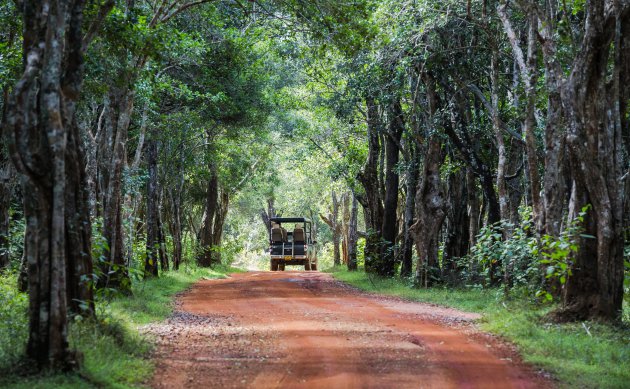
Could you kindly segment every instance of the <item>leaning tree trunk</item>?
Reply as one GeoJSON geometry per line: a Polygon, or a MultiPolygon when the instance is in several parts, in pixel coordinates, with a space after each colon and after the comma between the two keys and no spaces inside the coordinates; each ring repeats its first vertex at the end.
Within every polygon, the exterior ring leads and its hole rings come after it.
{"type": "Polygon", "coordinates": [[[275,200],[272,194],[271,196],[267,198],[267,209],[261,208],[260,213],[261,218],[266,228],[268,235],[271,228],[271,223],[270,219],[276,216],[276,213],[274,205],[275,200]]]}
{"type": "Polygon", "coordinates": [[[72,298],[82,299],[89,313],[92,299],[90,286],[80,281],[89,279],[91,272],[89,216],[82,187],[85,183],[85,163],[74,115],[83,75],[83,41],[82,22],[83,2],[79,1],[23,1],[22,6],[24,27],[23,42],[24,73],[16,85],[8,101],[4,125],[12,161],[20,174],[25,200],[25,256],[28,266],[29,317],[29,335],[27,355],[41,367],[66,369],[76,367],[77,361],[69,349],[67,337],[68,326],[67,313],[72,298]]]}

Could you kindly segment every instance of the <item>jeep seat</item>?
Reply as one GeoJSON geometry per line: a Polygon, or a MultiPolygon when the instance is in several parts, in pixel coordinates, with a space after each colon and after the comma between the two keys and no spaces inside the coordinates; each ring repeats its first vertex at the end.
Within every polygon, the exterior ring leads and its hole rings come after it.
{"type": "Polygon", "coordinates": [[[284,241],[283,237],[283,232],[281,228],[275,227],[273,228],[272,229],[272,242],[277,243],[281,243],[284,241]]]}
{"type": "Polygon", "coordinates": [[[293,241],[297,243],[303,243],[305,242],[305,238],[304,229],[300,227],[296,227],[293,232],[293,241]]]}

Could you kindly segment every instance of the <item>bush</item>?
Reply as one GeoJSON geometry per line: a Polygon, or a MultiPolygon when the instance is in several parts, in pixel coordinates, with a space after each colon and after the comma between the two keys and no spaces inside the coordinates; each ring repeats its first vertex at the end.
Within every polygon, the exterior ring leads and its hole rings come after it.
{"type": "Polygon", "coordinates": [[[497,279],[502,279],[502,275],[507,271],[510,276],[509,282],[515,287],[524,286],[528,290],[537,291],[541,283],[541,273],[536,252],[537,242],[532,233],[531,207],[521,207],[520,212],[522,223],[517,226],[507,221],[502,221],[493,225],[483,227],[477,237],[477,243],[472,247],[468,259],[467,274],[466,274],[469,285],[476,286],[484,286],[488,284],[491,277],[491,271],[496,271],[492,276],[497,279]],[[511,231],[511,236],[508,240],[503,238],[504,231],[511,231]]]}
{"type": "Polygon", "coordinates": [[[28,299],[26,294],[18,291],[16,286],[17,280],[17,273],[0,274],[0,324],[0,365],[0,371],[6,369],[17,362],[22,356],[25,351],[25,345],[28,334],[28,299]]]}

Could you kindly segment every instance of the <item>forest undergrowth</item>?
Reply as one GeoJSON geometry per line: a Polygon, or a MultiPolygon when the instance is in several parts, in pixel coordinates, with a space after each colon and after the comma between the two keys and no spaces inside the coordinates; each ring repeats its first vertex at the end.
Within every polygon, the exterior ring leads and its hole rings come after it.
{"type": "Polygon", "coordinates": [[[516,345],[524,361],[552,374],[558,381],[559,387],[574,388],[627,388],[630,381],[630,371],[627,364],[630,359],[630,308],[626,303],[624,307],[623,322],[618,326],[588,321],[565,324],[553,324],[545,320],[545,315],[557,306],[549,303],[539,304],[525,297],[516,289],[506,299],[503,289],[457,288],[436,287],[424,288],[413,288],[411,282],[400,278],[384,278],[373,276],[361,271],[351,272],[339,267],[329,269],[335,278],[363,290],[376,293],[456,308],[466,311],[481,313],[483,317],[479,322],[480,328],[516,345]]]}
{"type": "Polygon", "coordinates": [[[153,341],[137,332],[139,326],[164,320],[170,315],[173,309],[173,299],[176,294],[186,289],[195,282],[204,278],[221,278],[237,269],[221,266],[210,269],[193,266],[182,266],[179,271],[163,272],[160,277],[134,281],[132,285],[132,295],[115,297],[108,300],[99,301],[96,320],[83,320],[78,315],[71,323],[69,337],[71,346],[82,354],[83,363],[78,371],[72,374],[46,373],[31,374],[28,362],[23,359],[28,331],[27,311],[28,307],[27,294],[15,291],[16,273],[0,274],[0,322],[4,324],[0,328],[0,387],[37,389],[42,388],[121,388],[142,386],[153,374],[154,367],[149,357],[153,347],[153,341]]]}

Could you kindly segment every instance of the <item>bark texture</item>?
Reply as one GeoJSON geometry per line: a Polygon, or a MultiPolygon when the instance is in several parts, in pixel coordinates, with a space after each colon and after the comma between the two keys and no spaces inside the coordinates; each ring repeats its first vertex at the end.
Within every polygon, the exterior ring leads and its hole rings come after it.
{"type": "Polygon", "coordinates": [[[24,71],[7,102],[5,121],[3,126],[13,162],[21,177],[24,196],[26,226],[24,255],[28,269],[29,315],[29,337],[26,354],[41,367],[68,369],[77,367],[77,358],[69,348],[67,338],[67,312],[76,304],[92,313],[92,289],[86,281],[91,277],[90,225],[85,188],[85,159],[74,115],[83,75],[82,1],[23,1],[22,6],[24,71]]]}
{"type": "MultiPolygon", "coordinates": [[[[418,256],[414,280],[415,284],[427,287],[433,281],[431,276],[437,261],[437,245],[438,235],[446,214],[446,204],[444,191],[440,176],[440,169],[443,159],[442,146],[436,134],[428,128],[427,146],[424,155],[424,163],[421,175],[421,183],[418,188],[416,199],[416,221],[411,228],[418,256]]],[[[423,74],[426,89],[429,117],[428,122],[433,123],[433,118],[438,108],[438,99],[435,87],[435,80],[430,74],[423,74]]]]}
{"type": "Polygon", "coordinates": [[[569,123],[568,145],[570,164],[574,179],[575,204],[580,208],[588,204],[592,205],[592,212],[588,213],[584,225],[585,232],[597,239],[580,238],[580,248],[576,255],[573,276],[569,278],[564,295],[564,309],[558,312],[558,318],[575,320],[594,319],[618,320],[621,316],[623,293],[623,187],[620,180],[624,172],[621,144],[621,120],[626,117],[626,112],[620,112],[620,88],[628,88],[620,85],[620,74],[622,67],[620,51],[623,40],[628,41],[630,36],[623,37],[621,33],[630,21],[630,4],[626,2],[601,1],[587,3],[584,37],[571,73],[563,89],[563,100],[569,123]],[[611,75],[607,68],[612,61],[614,65],[611,75]],[[607,84],[606,75],[612,76],[612,82],[607,84]]]}

